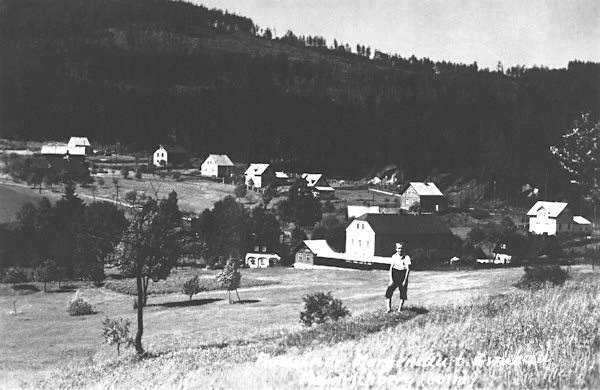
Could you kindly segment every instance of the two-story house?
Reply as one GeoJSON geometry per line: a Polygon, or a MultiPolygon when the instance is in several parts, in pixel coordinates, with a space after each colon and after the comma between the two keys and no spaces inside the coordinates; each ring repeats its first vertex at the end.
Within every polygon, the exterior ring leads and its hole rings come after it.
{"type": "Polygon", "coordinates": [[[205,161],[201,164],[201,175],[204,176],[222,178],[226,177],[230,177],[233,173],[234,167],[233,163],[227,155],[221,154],[209,154],[205,161]]]}
{"type": "Polygon", "coordinates": [[[252,163],[245,172],[245,181],[246,185],[255,188],[263,188],[268,186],[276,180],[275,172],[273,168],[270,164],[260,163],[252,163]]]}
{"type": "Polygon", "coordinates": [[[533,234],[540,235],[545,234],[550,235],[554,235],[573,231],[573,215],[568,208],[568,204],[564,202],[559,202],[539,201],[528,211],[529,221],[529,231],[533,234]]]}
{"type": "Polygon", "coordinates": [[[172,165],[176,165],[184,163],[187,156],[185,149],[180,145],[171,145],[161,144],[158,149],[154,152],[153,157],[153,164],[158,167],[163,166],[172,165]]]}

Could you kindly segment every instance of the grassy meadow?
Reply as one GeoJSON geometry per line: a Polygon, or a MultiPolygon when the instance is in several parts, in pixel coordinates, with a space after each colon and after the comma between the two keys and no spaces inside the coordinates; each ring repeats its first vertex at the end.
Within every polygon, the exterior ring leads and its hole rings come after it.
{"type": "MultiPolygon", "coordinates": [[[[117,359],[116,348],[101,344],[100,323],[104,316],[129,318],[136,327],[131,296],[91,285],[80,286],[80,295],[94,305],[98,314],[71,318],[64,309],[70,293],[60,292],[52,285],[48,293],[32,291],[21,295],[9,285],[0,285],[0,368],[3,387],[48,388],[68,387],[125,388],[178,387],[183,388],[265,388],[327,387],[344,388],[418,386],[547,387],[593,387],[595,357],[600,350],[600,282],[587,266],[572,267],[573,278],[565,286],[524,293],[511,286],[523,275],[521,268],[442,272],[431,271],[415,272],[410,277],[408,309],[399,314],[384,314],[383,293],[388,275],[383,271],[263,269],[255,270],[244,269],[242,279],[257,280],[264,285],[240,289],[241,304],[229,304],[225,291],[211,291],[195,295],[192,301],[181,293],[150,295],[145,313],[144,345],[149,357],[139,360],[130,348],[117,359]],[[335,324],[304,329],[299,321],[303,295],[315,291],[330,291],[350,309],[352,316],[335,324]]],[[[177,270],[172,278],[192,275],[193,270],[177,270]]]]}

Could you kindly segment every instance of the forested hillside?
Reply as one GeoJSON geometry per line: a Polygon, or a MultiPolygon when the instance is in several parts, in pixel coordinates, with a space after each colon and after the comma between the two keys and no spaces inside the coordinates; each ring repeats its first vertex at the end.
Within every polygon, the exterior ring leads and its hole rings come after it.
{"type": "Polygon", "coordinates": [[[1,53],[0,104],[0,137],[38,140],[63,139],[73,135],[85,135],[94,141],[107,144],[119,142],[138,150],[155,148],[158,142],[178,142],[195,154],[226,153],[235,161],[273,161],[288,167],[356,178],[388,163],[398,163],[410,179],[422,179],[435,170],[463,176],[495,180],[505,188],[516,188],[524,183],[542,186],[547,179],[552,193],[557,191],[563,178],[549,153],[549,146],[560,142],[560,135],[583,110],[598,118],[600,64],[572,62],[567,69],[556,70],[518,67],[500,71],[478,69],[477,64],[435,63],[427,59],[417,59],[404,52],[393,56],[359,45],[355,48],[318,37],[298,37],[290,32],[282,38],[273,38],[270,30],[262,30],[249,19],[185,3],[160,0],[2,0],[0,11],[1,53]]]}

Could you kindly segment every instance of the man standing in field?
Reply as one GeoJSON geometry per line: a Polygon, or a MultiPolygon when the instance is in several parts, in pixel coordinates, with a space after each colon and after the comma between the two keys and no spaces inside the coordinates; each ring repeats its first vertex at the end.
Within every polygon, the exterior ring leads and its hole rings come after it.
{"type": "Polygon", "coordinates": [[[390,268],[389,271],[389,275],[390,281],[385,294],[387,301],[387,311],[389,314],[392,310],[392,297],[397,287],[400,291],[400,296],[401,302],[398,311],[402,310],[404,303],[407,298],[408,274],[409,276],[411,261],[410,257],[405,253],[403,247],[404,247],[403,243],[395,243],[396,247],[396,253],[392,255],[390,268]]]}

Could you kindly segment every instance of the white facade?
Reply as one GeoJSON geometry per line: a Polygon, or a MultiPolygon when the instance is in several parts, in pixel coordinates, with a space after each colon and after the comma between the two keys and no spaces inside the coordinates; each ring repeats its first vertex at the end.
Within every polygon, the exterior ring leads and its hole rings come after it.
{"type": "Polygon", "coordinates": [[[247,253],[245,257],[245,263],[248,267],[253,268],[264,268],[269,267],[275,265],[275,263],[280,261],[281,257],[276,254],[268,253],[262,253],[258,252],[256,253],[247,253]]]}
{"type": "Polygon", "coordinates": [[[346,230],[346,253],[350,255],[361,256],[375,256],[375,232],[368,222],[360,220],[354,220],[346,230]]]}
{"type": "Polygon", "coordinates": [[[252,187],[257,188],[261,188],[268,185],[268,183],[263,183],[263,175],[267,170],[269,168],[269,164],[259,163],[252,163],[249,168],[245,172],[245,182],[248,186],[251,180],[252,182],[252,187]]]}
{"type": "Polygon", "coordinates": [[[534,234],[543,235],[541,234],[554,235],[573,231],[573,216],[567,207],[567,203],[561,202],[554,202],[538,201],[529,211],[527,215],[530,217],[529,224],[529,231],[534,234]]]}
{"type": "Polygon", "coordinates": [[[204,176],[216,177],[220,177],[220,167],[233,167],[234,165],[231,161],[227,155],[222,155],[210,154],[201,166],[201,175],[204,176]]]}
{"type": "Polygon", "coordinates": [[[153,157],[153,164],[158,167],[162,166],[161,161],[164,161],[165,166],[168,162],[168,153],[166,149],[165,150],[163,146],[159,146],[159,148],[154,152],[153,157]]]}

